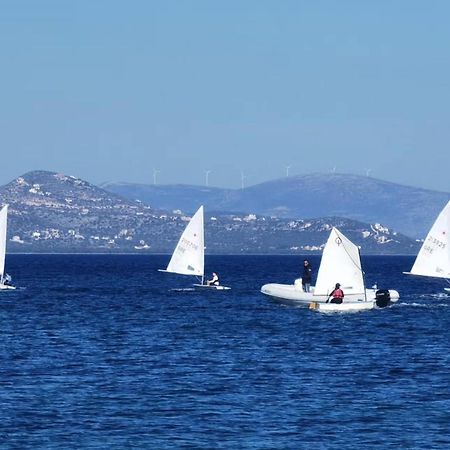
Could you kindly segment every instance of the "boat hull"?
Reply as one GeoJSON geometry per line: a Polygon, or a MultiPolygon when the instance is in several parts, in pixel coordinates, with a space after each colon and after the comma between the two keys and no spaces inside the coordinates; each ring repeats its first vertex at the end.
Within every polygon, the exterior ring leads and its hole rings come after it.
{"type": "Polygon", "coordinates": [[[375,301],[348,302],[344,302],[340,304],[331,303],[327,303],[311,302],[309,305],[309,309],[316,311],[323,312],[354,312],[361,311],[370,310],[375,308],[375,301]]]}
{"type": "Polygon", "coordinates": [[[0,290],[15,290],[16,288],[15,286],[0,284],[0,290]]]}
{"type": "MultiPolygon", "coordinates": [[[[291,285],[271,283],[261,286],[261,292],[283,303],[308,306],[311,302],[322,303],[326,303],[328,297],[324,296],[314,295],[314,287],[311,288],[312,292],[307,293],[303,291],[300,284],[291,285]]],[[[350,303],[356,302],[360,303],[368,301],[375,301],[377,289],[366,289],[366,299],[363,294],[346,294],[344,301],[350,303]]],[[[399,293],[395,290],[389,290],[391,302],[396,302],[399,298],[399,293]]]]}
{"type": "Polygon", "coordinates": [[[226,286],[218,285],[220,286],[213,285],[197,284],[192,285],[196,288],[204,289],[217,290],[230,290],[231,288],[226,286]]]}

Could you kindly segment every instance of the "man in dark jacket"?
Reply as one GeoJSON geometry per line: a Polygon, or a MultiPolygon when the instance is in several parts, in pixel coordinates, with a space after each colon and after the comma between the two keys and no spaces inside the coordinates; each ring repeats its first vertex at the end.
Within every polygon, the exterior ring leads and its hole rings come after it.
{"type": "Polygon", "coordinates": [[[310,286],[312,278],[312,270],[311,268],[308,260],[304,260],[303,272],[302,277],[302,283],[303,291],[306,292],[310,292],[310,286]]]}

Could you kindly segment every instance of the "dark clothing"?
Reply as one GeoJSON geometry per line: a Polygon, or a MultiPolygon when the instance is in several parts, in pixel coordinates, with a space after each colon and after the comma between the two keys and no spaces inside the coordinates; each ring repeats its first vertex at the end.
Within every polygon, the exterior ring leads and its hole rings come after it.
{"type": "Polygon", "coordinates": [[[342,298],[332,298],[330,301],[330,303],[338,304],[342,304],[343,300],[342,298]]]}
{"type": "Polygon", "coordinates": [[[304,264],[303,268],[302,281],[302,285],[303,291],[309,293],[310,291],[311,278],[312,270],[309,264],[308,262],[308,264],[304,264]]]}
{"type": "Polygon", "coordinates": [[[305,284],[310,284],[312,279],[312,270],[309,264],[303,266],[302,283],[305,284]]]}

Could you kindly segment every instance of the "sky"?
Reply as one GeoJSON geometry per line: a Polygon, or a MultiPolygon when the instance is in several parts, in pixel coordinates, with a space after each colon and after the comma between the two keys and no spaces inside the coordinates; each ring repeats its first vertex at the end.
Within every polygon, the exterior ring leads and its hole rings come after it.
{"type": "Polygon", "coordinates": [[[221,2],[210,0],[0,0],[0,154],[1,160],[0,185],[31,170],[44,169],[76,176],[94,183],[113,182],[207,184],[214,186],[236,188],[282,177],[321,172],[354,173],[425,188],[449,192],[450,144],[450,1],[351,1],[229,0],[221,2]]]}

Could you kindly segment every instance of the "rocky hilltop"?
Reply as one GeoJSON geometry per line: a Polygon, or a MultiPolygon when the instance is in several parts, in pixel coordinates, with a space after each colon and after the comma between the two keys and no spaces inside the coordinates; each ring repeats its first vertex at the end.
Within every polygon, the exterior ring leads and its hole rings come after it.
{"type": "Polygon", "coordinates": [[[438,214],[450,198],[450,193],[416,188],[362,176],[332,173],[333,174],[314,174],[284,178],[236,190],[194,186],[172,185],[148,185],[124,183],[114,183],[103,186],[105,189],[131,199],[137,199],[156,208],[173,209],[182,207],[192,213],[198,204],[204,204],[208,210],[221,211],[240,211],[282,218],[318,218],[330,216],[345,217],[367,223],[380,222],[398,231],[415,238],[424,238],[438,214]]]}
{"type": "MultiPolygon", "coordinates": [[[[9,203],[8,251],[25,252],[138,252],[171,253],[190,218],[187,211],[154,209],[138,200],[130,200],[75,177],[46,171],[34,171],[20,177],[0,188],[0,203],[9,203]]],[[[416,253],[419,245],[416,241],[376,223],[368,224],[356,220],[331,217],[312,219],[291,219],[267,216],[251,213],[218,213],[207,210],[205,220],[207,253],[237,254],[242,253],[278,253],[303,254],[320,252],[332,226],[336,226],[353,241],[361,246],[363,254],[407,254],[416,253]]]]}

